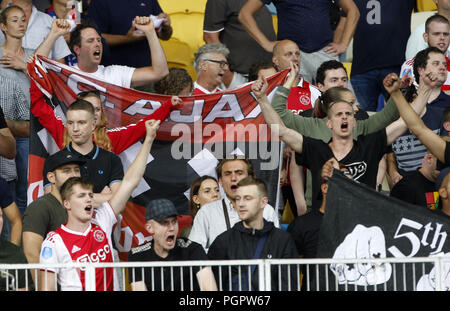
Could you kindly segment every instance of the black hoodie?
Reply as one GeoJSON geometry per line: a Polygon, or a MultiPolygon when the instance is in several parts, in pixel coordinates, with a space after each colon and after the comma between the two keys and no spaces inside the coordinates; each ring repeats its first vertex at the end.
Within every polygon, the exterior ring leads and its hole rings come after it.
{"type": "MultiPolygon", "coordinates": [[[[264,227],[260,230],[251,229],[244,227],[242,221],[237,223],[230,229],[224,232],[216,238],[209,249],[208,254],[209,259],[214,260],[230,260],[253,259],[257,248],[258,243],[261,237],[266,235],[266,239],[260,255],[257,259],[272,259],[299,258],[294,241],[289,233],[275,227],[273,223],[264,220],[264,227]]],[[[258,272],[256,268],[252,273],[248,266],[241,266],[241,287],[232,286],[233,290],[243,289],[244,290],[258,290],[258,272]],[[246,287],[249,272],[252,274],[251,283],[251,289],[246,287]]],[[[288,281],[287,266],[283,265],[281,269],[281,284],[278,283],[279,279],[278,266],[274,265],[272,269],[272,290],[288,290],[288,281]]],[[[223,290],[228,290],[230,289],[228,268],[223,268],[219,274],[219,268],[213,268],[217,282],[222,281],[223,290]]],[[[297,280],[296,273],[293,266],[290,275],[291,290],[297,290],[297,280]]],[[[232,266],[232,275],[235,279],[236,283],[240,283],[237,278],[239,274],[239,270],[238,266],[232,266]]]]}

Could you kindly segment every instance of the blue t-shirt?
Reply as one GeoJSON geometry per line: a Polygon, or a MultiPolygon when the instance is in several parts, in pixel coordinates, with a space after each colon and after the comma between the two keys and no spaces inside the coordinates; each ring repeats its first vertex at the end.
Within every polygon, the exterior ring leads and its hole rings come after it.
{"type": "Polygon", "coordinates": [[[405,59],[406,44],[410,34],[410,28],[411,16],[415,1],[411,0],[354,0],[360,12],[360,16],[353,39],[353,57],[351,75],[361,74],[374,69],[401,66],[405,59]]]}
{"type": "Polygon", "coordinates": [[[301,50],[308,53],[316,52],[332,42],[333,38],[333,32],[330,20],[330,14],[331,0],[267,0],[261,0],[266,4],[272,3],[276,6],[278,21],[278,30],[277,39],[280,40],[288,39],[296,42],[301,50]]]}
{"type": "MultiPolygon", "coordinates": [[[[125,35],[129,30],[135,17],[142,16],[159,15],[163,11],[156,0],[122,1],[124,0],[96,0],[90,2],[88,12],[90,20],[96,23],[102,33],[125,35]]],[[[136,42],[122,45],[109,47],[109,58],[102,58],[102,64],[106,66],[111,64],[128,66],[137,68],[151,65],[150,51],[148,42],[145,38],[136,42]]]]}

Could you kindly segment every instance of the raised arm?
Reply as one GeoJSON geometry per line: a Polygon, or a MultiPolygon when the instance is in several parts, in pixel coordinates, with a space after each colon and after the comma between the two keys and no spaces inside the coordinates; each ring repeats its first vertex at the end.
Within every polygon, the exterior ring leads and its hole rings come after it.
{"type": "Polygon", "coordinates": [[[160,121],[149,120],[145,122],[147,133],[141,149],[133,162],[126,172],[119,189],[113,196],[109,202],[116,215],[120,214],[125,209],[125,205],[134,189],[137,187],[144,174],[147,161],[153,141],[156,136],[156,132],[159,127],[160,121]]]}
{"type": "Polygon", "coordinates": [[[294,86],[295,80],[298,73],[298,67],[291,62],[290,66],[291,68],[291,72],[282,86],[278,86],[272,99],[271,100],[271,104],[273,108],[280,117],[287,128],[293,129],[301,134],[313,138],[320,139],[323,138],[317,135],[319,133],[323,134],[326,130],[331,139],[331,132],[327,127],[324,119],[308,117],[304,117],[294,113],[286,108],[286,103],[292,86],[294,86]]]}
{"type": "Polygon", "coordinates": [[[170,100],[165,101],[162,105],[151,114],[140,120],[135,124],[131,124],[125,127],[110,130],[107,133],[111,141],[113,149],[112,151],[116,154],[120,154],[129,147],[134,144],[141,139],[145,137],[146,131],[145,121],[153,119],[154,120],[158,120],[162,123],[169,115],[171,111],[181,104],[182,100],[177,96],[172,96],[170,100]]]}
{"type": "MultiPolygon", "coordinates": [[[[396,73],[391,73],[384,78],[383,84],[385,88],[392,97],[393,92],[398,93],[393,99],[395,101],[406,101],[406,100],[400,90],[400,80],[396,73]]],[[[418,95],[411,105],[416,114],[421,115],[424,111],[430,95],[433,90],[423,84],[419,88],[418,95]]],[[[387,144],[390,145],[400,136],[408,129],[405,123],[402,118],[400,118],[391,124],[386,128],[387,144]]]]}
{"type": "Polygon", "coordinates": [[[36,85],[32,78],[30,81],[30,97],[31,101],[30,110],[34,117],[38,118],[39,122],[48,130],[50,134],[53,138],[60,149],[62,148],[64,133],[64,125],[61,119],[58,119],[55,115],[53,110],[47,103],[45,99],[43,94],[36,85]]]}
{"type": "MultiPolygon", "coordinates": [[[[445,163],[445,154],[446,144],[444,140],[437,135],[431,130],[427,127],[419,116],[413,109],[406,101],[400,91],[391,93],[400,114],[400,115],[410,130],[430,151],[433,154],[442,162],[445,163]]],[[[428,74],[423,78],[420,79],[427,79],[433,82],[435,78],[429,74],[428,74]]],[[[419,85],[423,84],[423,81],[420,81],[419,85]]]]}
{"type": "Polygon", "coordinates": [[[64,19],[55,19],[52,24],[51,30],[46,37],[38,47],[35,52],[36,55],[41,55],[47,57],[49,56],[52,49],[56,41],[59,37],[64,35],[70,32],[70,25],[68,21],[64,19]]]}
{"type": "Polygon", "coordinates": [[[151,58],[152,66],[141,67],[136,69],[133,74],[131,83],[131,87],[142,86],[161,79],[169,73],[167,61],[162,47],[160,43],[154,27],[153,22],[150,17],[141,17],[137,16],[133,22],[133,26],[138,30],[142,31],[146,37],[148,41],[151,54],[151,58]]]}
{"type": "Polygon", "coordinates": [[[258,26],[255,19],[253,15],[260,9],[265,5],[259,0],[248,0],[241,9],[239,13],[238,18],[241,23],[252,38],[268,52],[273,52],[273,49],[276,42],[270,41],[262,32],[258,26]]]}
{"type": "Polygon", "coordinates": [[[263,77],[259,77],[259,79],[253,83],[251,88],[261,108],[264,117],[266,122],[273,131],[275,131],[282,141],[284,141],[290,148],[299,153],[302,153],[303,138],[302,134],[286,127],[280,117],[272,107],[268,99],[266,94],[268,86],[267,80],[263,77]]]}

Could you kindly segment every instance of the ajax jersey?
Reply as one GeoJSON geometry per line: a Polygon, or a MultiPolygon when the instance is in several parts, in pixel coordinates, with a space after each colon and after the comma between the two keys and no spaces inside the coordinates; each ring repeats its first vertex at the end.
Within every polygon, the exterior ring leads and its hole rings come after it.
{"type": "Polygon", "coordinates": [[[288,97],[286,106],[286,110],[289,110],[294,113],[299,114],[302,112],[313,108],[315,104],[316,99],[321,95],[321,92],[314,86],[307,82],[302,78],[298,85],[296,87],[292,87],[288,97]]]}
{"type": "MultiPolygon", "coordinates": [[[[41,248],[40,263],[48,264],[78,262],[90,262],[94,263],[113,262],[112,248],[110,239],[112,228],[116,221],[116,217],[109,204],[105,203],[98,208],[92,222],[87,230],[82,233],[71,230],[64,225],[58,229],[49,233],[43,243],[41,248]]],[[[58,283],[62,290],[85,290],[85,271],[81,268],[53,268],[51,267],[47,270],[57,274],[58,283]]],[[[96,291],[109,291],[114,290],[114,268],[96,268],[96,291]]]]}

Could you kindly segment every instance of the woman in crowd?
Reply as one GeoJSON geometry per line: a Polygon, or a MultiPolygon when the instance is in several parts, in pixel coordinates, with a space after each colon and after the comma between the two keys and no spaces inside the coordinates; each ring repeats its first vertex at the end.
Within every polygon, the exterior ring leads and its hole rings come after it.
{"type": "MultiPolygon", "coordinates": [[[[190,195],[189,210],[193,220],[199,209],[204,205],[213,201],[221,199],[221,196],[219,186],[217,180],[213,177],[206,175],[195,179],[191,184],[190,191],[190,195]]],[[[183,230],[180,235],[182,237],[188,238],[192,227],[192,225],[183,230]]]]}
{"type": "Polygon", "coordinates": [[[0,48],[0,82],[2,89],[0,93],[0,106],[2,107],[8,127],[16,140],[16,149],[17,151],[15,159],[0,158],[1,175],[8,183],[9,188],[19,208],[15,211],[15,216],[11,222],[5,221],[3,237],[17,241],[20,245],[22,224],[20,220],[21,216],[18,209],[23,213],[26,207],[27,200],[26,197],[29,141],[29,80],[26,74],[26,58],[33,53],[33,50],[23,48],[21,43],[27,28],[26,16],[24,12],[19,6],[9,6],[0,12],[0,27],[5,37],[5,42],[0,48]]]}

